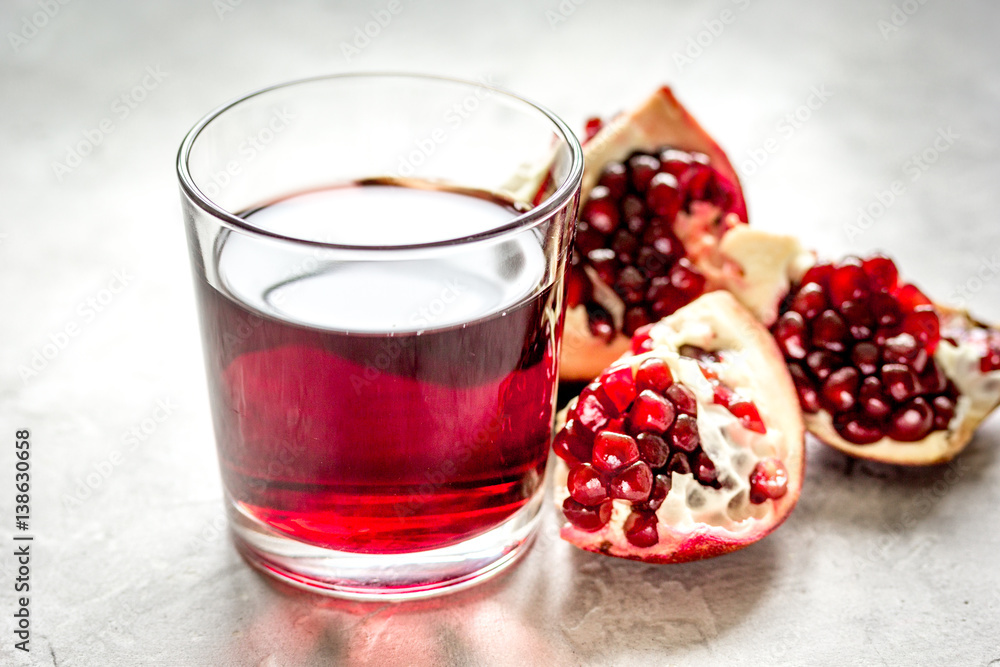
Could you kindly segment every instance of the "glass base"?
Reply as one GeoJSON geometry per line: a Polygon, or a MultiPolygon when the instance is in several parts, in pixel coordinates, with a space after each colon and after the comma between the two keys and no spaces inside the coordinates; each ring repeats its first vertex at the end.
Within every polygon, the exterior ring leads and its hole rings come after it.
{"type": "Polygon", "coordinates": [[[302,543],[277,532],[243,510],[230,499],[228,503],[230,523],[236,547],[252,566],[286,583],[314,593],[358,600],[403,600],[434,596],[457,591],[481,582],[495,575],[513,563],[528,550],[538,528],[544,487],[540,487],[528,503],[498,527],[458,544],[439,549],[397,554],[368,554],[336,551],[302,543]]]}

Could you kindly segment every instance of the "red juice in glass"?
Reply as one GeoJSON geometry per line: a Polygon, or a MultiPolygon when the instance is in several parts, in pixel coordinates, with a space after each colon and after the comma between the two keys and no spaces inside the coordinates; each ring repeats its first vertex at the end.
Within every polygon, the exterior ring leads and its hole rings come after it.
{"type": "MultiPolygon", "coordinates": [[[[227,493],[238,509],[275,531],[311,545],[344,552],[386,554],[443,548],[498,527],[537,494],[543,479],[552,422],[561,315],[539,243],[531,236],[485,245],[479,253],[441,260],[343,262],[323,255],[284,255],[232,234],[216,244],[217,286],[200,279],[198,286],[211,398],[222,474],[227,493]]],[[[471,233],[517,215],[516,209],[497,198],[474,193],[385,184],[367,184],[318,190],[274,202],[243,214],[249,222],[278,231],[308,226],[313,234],[325,224],[362,219],[362,214],[386,218],[386,241],[398,244],[446,219],[471,233]]],[[[370,239],[370,230],[360,229],[356,239],[337,237],[340,243],[370,239]]]]}

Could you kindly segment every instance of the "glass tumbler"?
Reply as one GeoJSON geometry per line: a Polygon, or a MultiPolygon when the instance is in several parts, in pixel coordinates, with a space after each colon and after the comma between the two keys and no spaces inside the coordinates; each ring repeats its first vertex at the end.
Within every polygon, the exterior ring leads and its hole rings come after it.
{"type": "Polygon", "coordinates": [[[437,77],[386,73],[319,77],[268,87],[220,107],[198,122],[181,143],[177,166],[198,306],[217,451],[234,542],[250,564],[293,585],[337,596],[388,599],[431,595],[480,581],[515,561],[528,548],[537,526],[555,405],[563,312],[562,279],[572,238],[583,167],[581,145],[564,123],[545,108],[492,86],[437,77]]]}

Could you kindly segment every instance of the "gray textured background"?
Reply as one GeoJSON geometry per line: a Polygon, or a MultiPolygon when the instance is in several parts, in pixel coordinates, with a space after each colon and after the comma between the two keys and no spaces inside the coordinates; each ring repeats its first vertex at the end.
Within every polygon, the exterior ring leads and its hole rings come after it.
{"type": "Polygon", "coordinates": [[[706,2],[441,2],[400,0],[401,12],[349,61],[341,48],[386,4],[209,0],[177,2],[5,0],[0,11],[0,341],[0,663],[16,665],[605,665],[996,664],[1000,657],[999,420],[988,420],[967,452],[950,467],[909,471],[864,464],[848,468],[845,459],[810,441],[808,473],[799,508],[781,530],[760,544],[716,561],[658,568],[580,553],[555,538],[555,514],[548,510],[542,538],[518,568],[478,589],[425,604],[372,606],[312,598],[273,587],[243,564],[226,537],[173,164],[182,133],[210,107],[261,85],[306,75],[360,69],[406,69],[490,79],[544,102],[576,127],[591,113],[609,114],[636,102],[661,82],[668,82],[723,145],[744,176],[753,225],[798,233],[830,256],[889,248],[909,275],[939,299],[964,302],[982,316],[1000,320],[1000,284],[990,267],[999,259],[1000,5],[988,2],[927,0],[814,3],[714,0],[706,2]],[[33,437],[32,653],[13,651],[12,481],[14,429],[28,427],[33,437]],[[17,370],[73,323],[80,332],[28,379],[17,370]],[[58,167],[89,134],[101,142],[69,172],[58,167]],[[866,229],[852,228],[864,206],[876,212],[866,229]],[[116,271],[125,272],[123,290],[104,293],[116,271]],[[91,314],[88,298],[109,301],[91,314]],[[912,160],[926,151],[926,169],[912,160]]]}

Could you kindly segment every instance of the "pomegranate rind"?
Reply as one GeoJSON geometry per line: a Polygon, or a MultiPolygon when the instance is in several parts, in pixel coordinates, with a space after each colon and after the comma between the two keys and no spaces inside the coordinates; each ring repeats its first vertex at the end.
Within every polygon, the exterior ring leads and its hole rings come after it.
{"type": "Polygon", "coordinates": [[[960,392],[954,416],[947,430],[935,430],[918,442],[901,442],[885,437],[867,445],[857,445],[842,438],[833,427],[832,418],[826,411],[805,415],[806,426],[811,433],[828,445],[852,457],[892,464],[911,466],[927,466],[947,463],[964,450],[969,444],[982,421],[1000,405],[1000,370],[983,373],[977,368],[981,352],[970,343],[962,340],[971,330],[992,328],[973,319],[964,311],[936,304],[935,308],[942,322],[941,331],[955,339],[958,346],[943,338],[934,354],[935,360],[960,392]]]}
{"type": "MultiPolygon", "coordinates": [[[[720,147],[676,98],[669,87],[663,86],[634,110],[620,115],[607,123],[584,147],[585,166],[581,194],[581,207],[600,178],[603,168],[610,162],[623,160],[635,151],[654,150],[667,146],[686,151],[701,152],[708,156],[710,165],[733,183],[740,197],[740,207],[745,209],[738,174],[720,147]]],[[[615,323],[616,335],[608,342],[591,334],[585,306],[580,305],[567,309],[560,365],[560,379],[574,381],[589,381],[630,348],[630,338],[622,333],[624,306],[616,293],[594,276],[590,276],[595,288],[595,300],[610,312],[615,323]]],[[[677,234],[689,255],[708,280],[707,289],[719,289],[717,261],[699,261],[699,257],[709,256],[716,242],[715,236],[704,231],[708,226],[717,224],[715,212],[704,209],[689,214],[679,213],[677,234]]],[[[722,224],[726,228],[742,226],[742,222],[736,214],[730,212],[722,224]]]]}
{"type": "MultiPolygon", "coordinates": [[[[587,532],[567,523],[561,528],[561,537],[581,549],[613,556],[652,563],[679,563],[714,557],[743,548],[763,538],[777,528],[790,514],[800,495],[804,470],[804,426],[796,392],[779,349],[767,330],[729,293],[720,291],[705,294],[654,325],[650,332],[653,350],[640,355],[625,354],[616,364],[629,364],[635,369],[646,357],[657,356],[674,364],[681,346],[689,343],[710,351],[721,350],[740,360],[739,368],[722,366],[720,379],[748,396],[755,402],[777,451],[769,452],[784,463],[788,476],[788,489],[783,497],[760,504],[744,519],[713,525],[689,518],[673,523],[668,520],[684,500],[670,494],[684,493],[685,484],[676,484],[680,477],[675,473],[675,484],[657,513],[659,540],[654,546],[642,548],[629,543],[622,528],[631,510],[626,502],[615,500],[611,521],[599,531],[587,532]]],[[[556,502],[559,507],[568,495],[566,480],[569,468],[558,458],[554,473],[556,502]]],[[[556,417],[558,429],[565,423],[571,404],[556,417]]]]}

